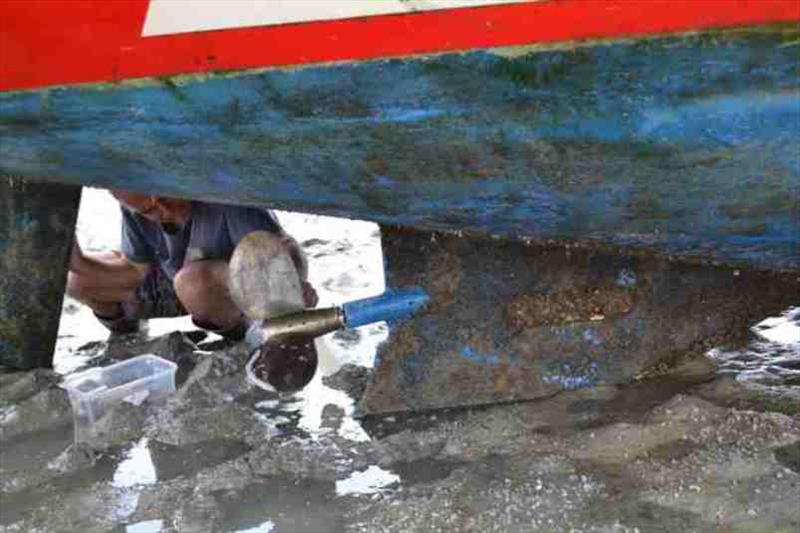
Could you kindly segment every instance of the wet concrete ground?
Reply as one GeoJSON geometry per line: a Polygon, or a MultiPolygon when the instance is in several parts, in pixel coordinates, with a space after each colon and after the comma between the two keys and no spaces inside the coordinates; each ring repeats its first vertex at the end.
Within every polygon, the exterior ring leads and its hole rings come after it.
{"type": "MultiPolygon", "coordinates": [[[[373,347],[386,336],[383,325],[326,337],[319,344],[321,364],[318,377],[302,394],[281,397],[250,386],[244,378],[245,348],[201,335],[183,321],[151,322],[149,334],[110,340],[76,304],[67,301],[55,371],[15,373],[0,370],[0,532],[34,531],[141,532],[539,531],[647,532],[652,531],[800,531],[800,310],[796,308],[755,327],[749,345],[720,348],[655,378],[618,387],[599,387],[563,393],[535,402],[360,420],[353,417],[355,401],[367,381],[373,347]],[[178,363],[178,391],[161,404],[121,405],[104,423],[102,435],[89,444],[73,445],[72,413],[65,393],[59,386],[63,374],[142,353],[154,353],[178,363]]],[[[302,237],[312,258],[312,280],[322,292],[323,305],[382,292],[374,227],[366,225],[324,233],[330,222],[294,215],[287,220],[323,236],[302,237]]]]}
{"type": "MultiPolygon", "coordinates": [[[[6,406],[0,422],[2,484],[0,488],[0,531],[761,531],[797,531],[800,526],[800,423],[797,400],[766,397],[736,379],[717,375],[710,360],[697,361],[657,380],[620,387],[597,388],[560,394],[538,402],[363,421],[364,435],[353,431],[348,411],[332,402],[323,407],[318,428],[302,427],[303,401],[254,389],[241,378],[245,352],[238,346],[212,352],[199,349],[181,333],[157,340],[161,354],[178,362],[183,371],[178,390],[164,405],[120,406],[93,447],[73,446],[70,406],[51,372],[1,375],[0,398],[6,406]]],[[[326,381],[357,389],[364,373],[350,372],[326,381]]],[[[126,353],[140,351],[137,342],[126,353]]]]}

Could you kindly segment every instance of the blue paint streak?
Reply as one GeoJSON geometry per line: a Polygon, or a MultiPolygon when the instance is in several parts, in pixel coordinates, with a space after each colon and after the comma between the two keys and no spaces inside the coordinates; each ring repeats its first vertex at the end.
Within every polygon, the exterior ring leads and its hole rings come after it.
{"type": "Polygon", "coordinates": [[[355,117],[343,117],[321,118],[327,124],[334,127],[346,124],[380,125],[381,124],[398,124],[424,122],[425,120],[445,115],[451,117],[453,116],[453,112],[449,112],[439,109],[410,109],[402,107],[400,108],[388,108],[379,110],[373,114],[367,116],[355,117]]]}
{"type": "MultiPolygon", "coordinates": [[[[423,120],[437,117],[445,114],[444,110],[423,108],[417,109],[401,107],[399,108],[391,108],[383,109],[379,115],[373,119],[374,122],[403,123],[419,122],[423,120]]],[[[453,116],[449,112],[447,116],[453,116]]]]}
{"type": "Polygon", "coordinates": [[[355,301],[347,303],[342,306],[344,313],[346,326],[352,328],[380,321],[397,321],[411,317],[427,304],[429,296],[421,287],[416,289],[388,291],[379,296],[355,301]]]}
{"type": "Polygon", "coordinates": [[[596,377],[587,375],[585,376],[573,376],[554,374],[548,374],[543,377],[543,379],[546,383],[559,385],[563,390],[575,390],[590,387],[596,385],[597,381],[596,377]]]}
{"type": "Polygon", "coordinates": [[[624,268],[619,271],[615,280],[615,285],[622,287],[632,287],[636,286],[637,282],[637,277],[635,273],[628,268],[624,268]]]}
{"type": "Polygon", "coordinates": [[[682,143],[699,141],[710,147],[739,145],[773,138],[786,133],[786,121],[800,125],[800,99],[797,92],[783,94],[755,93],[743,95],[717,96],[689,102],[679,107],[649,109],[643,112],[637,136],[661,142],[682,143]]]}
{"type": "Polygon", "coordinates": [[[575,390],[590,387],[596,385],[599,381],[601,372],[599,364],[595,361],[583,361],[578,364],[567,362],[551,365],[552,370],[544,375],[542,379],[545,383],[558,385],[565,390],[575,390]]]}
{"type": "Polygon", "coordinates": [[[587,344],[592,346],[596,348],[602,346],[602,340],[598,336],[594,328],[589,327],[582,331],[582,338],[587,344]]]}
{"type": "Polygon", "coordinates": [[[490,354],[492,353],[485,354],[476,352],[473,348],[465,346],[462,351],[463,356],[473,362],[480,365],[495,366],[499,366],[501,362],[500,357],[496,354],[490,354]]]}

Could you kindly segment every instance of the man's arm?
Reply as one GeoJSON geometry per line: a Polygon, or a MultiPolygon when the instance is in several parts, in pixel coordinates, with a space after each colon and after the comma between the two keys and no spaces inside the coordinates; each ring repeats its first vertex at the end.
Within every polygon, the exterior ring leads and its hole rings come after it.
{"type": "Polygon", "coordinates": [[[89,280],[95,294],[95,299],[102,301],[123,301],[128,299],[134,290],[143,283],[152,265],[145,263],[133,263],[117,252],[88,255],[83,253],[76,238],[73,243],[69,266],[69,271],[78,276],[89,280]]]}

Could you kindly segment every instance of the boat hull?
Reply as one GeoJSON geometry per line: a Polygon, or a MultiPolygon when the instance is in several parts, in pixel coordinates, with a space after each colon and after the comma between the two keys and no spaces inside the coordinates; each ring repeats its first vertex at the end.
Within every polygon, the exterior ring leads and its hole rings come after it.
{"type": "Polygon", "coordinates": [[[597,243],[647,249],[686,258],[773,269],[800,268],[800,44],[800,32],[795,27],[768,27],[575,46],[555,50],[536,48],[499,49],[298,68],[186,76],[0,94],[0,174],[235,203],[251,204],[362,219],[426,230],[449,230],[523,240],[597,243]]]}

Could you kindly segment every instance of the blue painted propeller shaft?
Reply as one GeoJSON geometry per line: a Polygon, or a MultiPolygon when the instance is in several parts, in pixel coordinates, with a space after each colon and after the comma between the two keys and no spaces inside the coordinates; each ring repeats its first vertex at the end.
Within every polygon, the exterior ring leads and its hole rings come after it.
{"type": "Polygon", "coordinates": [[[420,287],[408,290],[390,290],[379,296],[354,301],[342,305],[344,316],[345,326],[352,328],[380,321],[394,321],[409,318],[426,305],[429,300],[428,294],[420,287]]]}
{"type": "Polygon", "coordinates": [[[289,339],[305,339],[314,338],[345,327],[351,328],[381,321],[395,322],[410,317],[422,308],[429,300],[428,294],[422,289],[417,288],[408,290],[392,290],[378,296],[346,303],[340,307],[334,307],[319,309],[309,309],[269,318],[262,322],[259,336],[253,339],[254,344],[289,339]]]}

